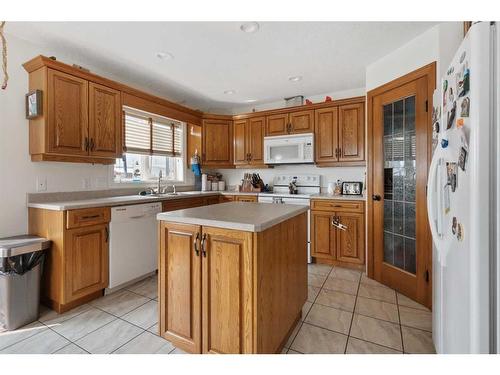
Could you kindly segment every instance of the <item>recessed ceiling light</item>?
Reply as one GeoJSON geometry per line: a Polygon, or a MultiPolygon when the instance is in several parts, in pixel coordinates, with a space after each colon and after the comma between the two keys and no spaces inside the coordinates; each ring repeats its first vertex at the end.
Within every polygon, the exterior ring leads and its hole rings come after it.
{"type": "Polygon", "coordinates": [[[158,52],[157,54],[156,52],[156,57],[162,60],[170,60],[174,58],[173,54],[172,54],[168,52],[158,52]]]}
{"type": "Polygon", "coordinates": [[[240,27],[241,31],[248,33],[254,33],[258,31],[260,27],[258,23],[256,22],[246,22],[248,23],[243,23],[240,27]]]}
{"type": "Polygon", "coordinates": [[[224,94],[230,95],[235,94],[236,91],[234,90],[226,90],[225,89],[224,94]]]}
{"type": "Polygon", "coordinates": [[[288,78],[289,80],[289,81],[293,82],[297,82],[301,80],[302,80],[302,76],[293,76],[288,78]]]}
{"type": "Polygon", "coordinates": [[[257,99],[248,99],[244,101],[247,103],[252,103],[257,101],[257,99]]]}

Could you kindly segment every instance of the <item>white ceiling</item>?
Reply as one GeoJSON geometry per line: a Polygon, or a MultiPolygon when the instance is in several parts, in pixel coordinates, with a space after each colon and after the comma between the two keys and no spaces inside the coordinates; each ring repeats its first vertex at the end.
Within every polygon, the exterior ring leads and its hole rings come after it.
{"type": "Polygon", "coordinates": [[[285,97],[302,94],[306,96],[355,88],[364,87],[366,66],[399,47],[437,23],[426,22],[262,22],[257,33],[245,33],[241,31],[239,22],[11,22],[6,25],[6,32],[40,45],[48,50],[76,57],[80,64],[94,67],[102,72],[107,72],[127,83],[142,88],[193,108],[209,111],[225,110],[244,105],[249,98],[257,100],[256,104],[276,101],[285,97]],[[170,60],[161,60],[156,57],[157,52],[169,52],[175,57],[170,60]],[[301,81],[293,83],[287,78],[299,75],[303,77],[301,81]],[[223,93],[227,90],[236,90],[231,96],[223,93]]]}

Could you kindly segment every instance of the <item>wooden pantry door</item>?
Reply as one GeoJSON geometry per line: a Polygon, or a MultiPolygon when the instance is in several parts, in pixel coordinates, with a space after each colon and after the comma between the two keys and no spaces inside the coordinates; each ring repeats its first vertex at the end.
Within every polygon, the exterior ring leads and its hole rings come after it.
{"type": "Polygon", "coordinates": [[[427,217],[426,190],[428,169],[430,162],[430,147],[432,95],[435,85],[435,64],[431,64],[374,90],[368,92],[369,108],[368,135],[369,140],[368,191],[368,276],[429,307],[432,301],[431,272],[432,249],[427,217]]]}

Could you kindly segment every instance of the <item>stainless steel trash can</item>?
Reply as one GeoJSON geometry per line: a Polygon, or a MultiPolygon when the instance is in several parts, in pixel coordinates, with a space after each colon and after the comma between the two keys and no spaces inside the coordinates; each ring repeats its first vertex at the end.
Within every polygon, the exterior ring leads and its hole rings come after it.
{"type": "Polygon", "coordinates": [[[5,330],[14,330],[38,319],[39,310],[40,288],[40,280],[43,267],[44,251],[50,247],[51,241],[41,237],[24,235],[5,238],[0,238],[0,331],[5,330]]]}

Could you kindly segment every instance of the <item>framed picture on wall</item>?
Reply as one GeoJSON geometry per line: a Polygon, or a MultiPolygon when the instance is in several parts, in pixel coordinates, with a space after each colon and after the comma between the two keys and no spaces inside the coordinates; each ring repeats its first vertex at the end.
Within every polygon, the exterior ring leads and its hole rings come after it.
{"type": "Polygon", "coordinates": [[[25,95],[25,103],[26,119],[32,119],[37,117],[42,114],[42,90],[34,90],[25,95]]]}

